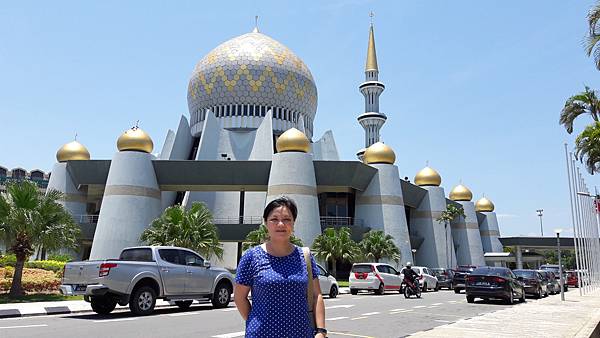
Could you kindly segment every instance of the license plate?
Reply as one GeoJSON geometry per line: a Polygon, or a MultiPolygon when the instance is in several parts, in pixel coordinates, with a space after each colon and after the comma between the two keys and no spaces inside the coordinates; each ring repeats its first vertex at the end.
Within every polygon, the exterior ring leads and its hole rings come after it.
{"type": "Polygon", "coordinates": [[[491,284],[488,282],[483,282],[479,281],[481,282],[476,282],[475,285],[478,286],[488,286],[491,284]]]}
{"type": "Polygon", "coordinates": [[[75,291],[85,291],[86,289],[86,285],[76,285],[75,287],[75,291]]]}

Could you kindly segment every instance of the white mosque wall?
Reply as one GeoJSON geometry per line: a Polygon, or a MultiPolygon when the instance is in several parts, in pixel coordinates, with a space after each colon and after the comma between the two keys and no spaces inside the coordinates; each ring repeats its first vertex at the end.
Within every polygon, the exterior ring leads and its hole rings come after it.
{"type": "Polygon", "coordinates": [[[140,240],[141,234],[161,212],[160,192],[151,160],[151,154],[132,151],[123,151],[115,154],[111,162],[98,222],[95,233],[91,252],[90,259],[100,259],[117,258],[123,248],[142,244],[140,240]]]}
{"type": "Polygon", "coordinates": [[[258,127],[255,134],[254,143],[252,149],[248,158],[250,160],[266,160],[271,161],[274,152],[273,135],[272,115],[272,111],[270,109],[261,123],[258,127]]]}
{"type": "Polygon", "coordinates": [[[158,155],[158,159],[164,160],[168,160],[170,156],[170,154],[172,150],[175,139],[175,133],[170,129],[169,129],[165,138],[162,149],[159,156],[158,155]]]}
{"type": "Polygon", "coordinates": [[[369,227],[374,230],[383,230],[385,234],[389,234],[394,238],[394,242],[400,250],[401,256],[401,261],[406,261],[412,259],[412,254],[404,204],[398,169],[395,165],[389,164],[370,164],[374,167],[379,170],[374,176],[365,191],[357,194],[356,203],[356,218],[364,219],[364,226],[369,227]]]}
{"type": "MultiPolygon", "coordinates": [[[[181,116],[178,128],[176,133],[170,130],[165,141],[165,143],[161,152],[160,159],[165,160],[187,160],[193,145],[193,138],[192,138],[188,121],[185,116],[181,116]]],[[[168,207],[173,205],[175,201],[177,193],[173,191],[163,191],[161,194],[161,205],[162,211],[168,207]]]]}
{"type": "Polygon", "coordinates": [[[333,134],[331,130],[327,130],[320,139],[312,144],[312,151],[314,159],[318,160],[339,161],[339,156],[333,134]]]}
{"type": "Polygon", "coordinates": [[[67,163],[63,162],[64,163],[55,163],[51,174],[46,191],[55,190],[62,192],[64,194],[63,198],[59,203],[63,205],[74,217],[77,222],[78,216],[86,214],[87,187],[79,191],[73,182],[73,181],[67,169],[67,163]]]}
{"type": "Polygon", "coordinates": [[[474,203],[471,201],[457,201],[463,208],[466,217],[459,216],[458,220],[452,223],[452,235],[455,247],[458,265],[469,265],[484,266],[485,264],[483,249],[474,203]]]}
{"type": "Polygon", "coordinates": [[[497,218],[495,212],[481,212],[477,214],[479,223],[479,227],[483,249],[484,253],[491,252],[503,252],[503,247],[499,239],[500,236],[498,223],[497,218]]]}

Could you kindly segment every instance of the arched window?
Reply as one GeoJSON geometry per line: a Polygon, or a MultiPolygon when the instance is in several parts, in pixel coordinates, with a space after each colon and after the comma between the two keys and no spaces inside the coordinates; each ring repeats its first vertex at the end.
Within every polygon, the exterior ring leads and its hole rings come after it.
{"type": "Polygon", "coordinates": [[[2,167],[0,167],[0,177],[6,177],[7,175],[8,170],[6,168],[2,167]]]}
{"type": "Polygon", "coordinates": [[[12,170],[12,178],[17,179],[21,179],[26,177],[26,171],[23,169],[20,168],[16,168],[12,170]]]}
{"type": "Polygon", "coordinates": [[[30,179],[33,180],[43,180],[44,178],[44,173],[40,170],[34,170],[30,172],[30,179]]]}

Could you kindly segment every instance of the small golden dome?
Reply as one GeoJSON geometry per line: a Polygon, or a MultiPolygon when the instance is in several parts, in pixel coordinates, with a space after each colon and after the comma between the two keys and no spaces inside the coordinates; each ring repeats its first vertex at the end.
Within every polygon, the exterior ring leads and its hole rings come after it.
{"type": "Polygon", "coordinates": [[[461,184],[459,184],[451,190],[449,197],[451,200],[456,201],[471,201],[472,199],[472,192],[465,186],[461,184]]]}
{"type": "Polygon", "coordinates": [[[90,160],[90,154],[86,147],[82,145],[82,144],[75,140],[64,145],[57,151],[56,156],[58,162],[63,162],[71,160],[90,160]]]}
{"type": "Polygon", "coordinates": [[[368,164],[374,164],[381,163],[390,164],[394,164],[396,158],[393,149],[381,142],[377,142],[372,145],[365,150],[364,154],[363,161],[368,164]]]}
{"type": "Polygon", "coordinates": [[[475,207],[476,211],[481,212],[493,212],[495,208],[494,204],[490,200],[485,197],[483,197],[477,201],[475,205],[475,207]]]}
{"type": "Polygon", "coordinates": [[[428,166],[423,169],[417,173],[414,179],[415,184],[422,186],[440,186],[441,182],[441,177],[438,172],[428,166]]]}
{"type": "Polygon", "coordinates": [[[124,132],[118,139],[117,143],[117,147],[119,151],[137,151],[142,152],[151,153],[153,149],[153,142],[149,135],[140,128],[136,126],[124,132]]]}
{"type": "Polygon", "coordinates": [[[278,137],[276,144],[277,152],[302,152],[307,153],[310,149],[310,143],[307,137],[302,132],[295,128],[290,128],[278,137]]]}

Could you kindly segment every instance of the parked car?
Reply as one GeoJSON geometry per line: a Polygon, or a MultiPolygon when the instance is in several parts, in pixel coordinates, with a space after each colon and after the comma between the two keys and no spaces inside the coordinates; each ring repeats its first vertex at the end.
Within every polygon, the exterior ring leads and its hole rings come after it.
{"type": "Polygon", "coordinates": [[[485,300],[492,299],[502,299],[508,304],[513,304],[515,299],[519,299],[520,303],[525,301],[525,290],[521,281],[523,277],[517,277],[510,269],[502,267],[491,267],[485,266],[474,269],[466,278],[465,290],[466,294],[466,299],[468,303],[473,303],[475,298],[481,298],[485,300]]]}
{"type": "Polygon", "coordinates": [[[119,258],[101,261],[92,261],[70,262],[65,265],[60,292],[65,295],[83,295],[85,300],[91,303],[92,310],[100,314],[107,314],[114,310],[116,304],[129,305],[130,310],[137,315],[147,315],[152,313],[157,299],[172,301],[181,308],[189,308],[193,300],[208,299],[216,309],[226,307],[230,301],[234,283],[233,275],[225,269],[211,266],[210,262],[191,250],[177,247],[159,246],[141,246],[126,248],[122,251],[119,258]]]}
{"type": "Polygon", "coordinates": [[[400,272],[390,265],[383,263],[356,263],[353,264],[349,278],[349,286],[351,294],[356,295],[360,290],[373,291],[377,294],[380,295],[384,294],[386,290],[395,290],[402,293],[401,288],[402,280],[400,276],[400,272]]]}
{"type": "Polygon", "coordinates": [[[522,277],[522,281],[524,289],[526,293],[532,295],[536,298],[539,299],[545,296],[548,296],[548,282],[540,273],[535,270],[525,269],[517,269],[511,271],[518,277],[522,277]]]}
{"type": "Polygon", "coordinates": [[[317,264],[319,272],[319,282],[322,294],[327,295],[331,298],[336,298],[339,292],[339,287],[336,278],[331,275],[328,271],[321,266],[322,265],[317,264]]]}
{"type": "Polygon", "coordinates": [[[476,267],[477,266],[467,265],[461,265],[456,268],[455,273],[453,279],[453,284],[454,292],[459,294],[461,290],[465,289],[465,280],[466,276],[470,274],[476,267]]]}
{"type": "MultiPolygon", "coordinates": [[[[559,281],[559,285],[560,284],[559,267],[559,265],[553,264],[545,264],[540,266],[541,271],[542,270],[548,270],[554,273],[554,274],[559,281]]],[[[563,284],[563,288],[565,292],[568,291],[567,277],[565,268],[564,270],[563,268],[563,274],[562,278],[563,284]]]]}
{"type": "Polygon", "coordinates": [[[448,288],[448,290],[452,290],[453,288],[453,284],[454,272],[452,269],[446,268],[433,268],[429,270],[431,270],[437,279],[438,280],[438,284],[440,288],[445,287],[443,288],[448,288]]]}
{"type": "Polygon", "coordinates": [[[548,270],[537,270],[547,282],[548,293],[552,295],[557,294],[555,293],[560,293],[560,287],[559,282],[556,278],[553,272],[552,272],[548,270]]]}
{"type": "Polygon", "coordinates": [[[579,283],[577,271],[569,270],[571,271],[567,271],[567,285],[570,287],[578,287],[578,283],[579,283]]]}
{"type": "MultiPolygon", "coordinates": [[[[422,292],[426,292],[430,289],[438,292],[439,288],[438,281],[433,272],[430,271],[429,268],[420,266],[413,266],[412,269],[414,271],[419,275],[419,279],[422,290],[422,292]]],[[[401,277],[403,280],[403,276],[401,273],[401,277]]]]}

